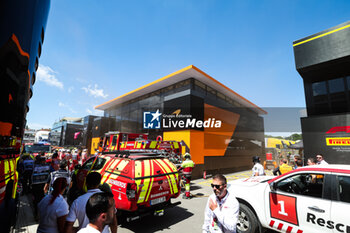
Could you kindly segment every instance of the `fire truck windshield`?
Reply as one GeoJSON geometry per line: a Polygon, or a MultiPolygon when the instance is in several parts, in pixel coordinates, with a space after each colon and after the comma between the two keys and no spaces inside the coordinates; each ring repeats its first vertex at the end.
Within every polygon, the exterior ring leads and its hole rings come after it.
{"type": "Polygon", "coordinates": [[[25,145],[25,152],[28,153],[41,153],[39,152],[50,153],[51,151],[51,147],[50,145],[38,144],[33,144],[31,145],[25,145]]]}

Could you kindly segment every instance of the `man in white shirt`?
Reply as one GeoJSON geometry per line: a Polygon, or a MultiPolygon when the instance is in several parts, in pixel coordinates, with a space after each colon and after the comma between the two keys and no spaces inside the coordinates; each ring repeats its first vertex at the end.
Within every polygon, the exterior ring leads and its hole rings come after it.
{"type": "Polygon", "coordinates": [[[86,214],[89,219],[89,224],[84,228],[78,231],[78,233],[98,233],[102,232],[105,227],[113,222],[116,217],[115,206],[115,202],[112,193],[106,192],[99,192],[92,195],[88,200],[86,204],[86,214]]]}
{"type": "Polygon", "coordinates": [[[213,178],[211,186],[212,186],[214,193],[209,198],[205,209],[203,229],[203,233],[236,233],[236,225],[238,220],[239,208],[239,204],[237,200],[234,195],[227,190],[227,182],[226,177],[220,174],[216,174],[213,178]]]}
{"type": "Polygon", "coordinates": [[[252,160],[253,160],[254,165],[252,169],[252,176],[263,176],[265,175],[264,168],[260,163],[260,157],[258,156],[253,156],[252,160]]]}
{"type": "Polygon", "coordinates": [[[317,154],[316,157],[318,166],[319,165],[328,165],[328,164],[324,159],[322,154],[317,154]]]}
{"type": "MultiPolygon", "coordinates": [[[[101,181],[101,174],[96,172],[92,172],[87,175],[86,180],[87,189],[88,189],[87,193],[77,198],[72,204],[68,215],[66,219],[65,228],[65,233],[74,233],[88,225],[89,221],[88,217],[87,217],[85,208],[89,198],[96,193],[103,192],[98,188],[101,181]],[[74,223],[77,219],[80,227],[76,227],[78,228],[73,227],[74,223]]],[[[117,223],[116,219],[110,225],[111,233],[116,233],[117,229],[117,223]]],[[[103,229],[103,233],[109,233],[109,227],[107,226],[103,229]]]]}

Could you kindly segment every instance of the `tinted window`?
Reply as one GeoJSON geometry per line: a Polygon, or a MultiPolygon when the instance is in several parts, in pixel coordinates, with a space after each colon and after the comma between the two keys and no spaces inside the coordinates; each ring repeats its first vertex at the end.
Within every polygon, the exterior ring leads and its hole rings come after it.
{"type": "Polygon", "coordinates": [[[46,152],[50,152],[50,146],[48,145],[26,145],[25,147],[25,151],[28,153],[35,153],[46,152]]]}
{"type": "Polygon", "coordinates": [[[113,146],[115,146],[117,141],[118,136],[113,136],[112,145],[113,146]]]}
{"type": "Polygon", "coordinates": [[[204,96],[206,95],[206,85],[201,82],[197,80],[194,80],[194,90],[195,90],[204,96]]]}
{"type": "Polygon", "coordinates": [[[338,176],[339,186],[339,197],[340,201],[341,201],[345,202],[350,203],[350,177],[346,176],[338,176]]]}
{"type": "Polygon", "coordinates": [[[337,78],[339,79],[330,80],[328,81],[329,87],[330,94],[331,93],[343,92],[344,90],[344,82],[343,78],[337,78]]]}
{"type": "Polygon", "coordinates": [[[101,169],[104,165],[106,161],[106,159],[101,158],[97,158],[97,159],[94,164],[92,170],[97,170],[101,169]]]}
{"type": "Polygon", "coordinates": [[[313,96],[326,95],[327,93],[326,82],[324,81],[322,82],[317,82],[312,84],[313,96]]]}
{"type": "Polygon", "coordinates": [[[350,76],[348,76],[346,77],[347,81],[347,87],[349,91],[350,89],[350,76]]]}
{"type": "Polygon", "coordinates": [[[89,170],[91,167],[95,158],[91,158],[83,165],[82,169],[84,169],[89,170]]]}
{"type": "Polygon", "coordinates": [[[276,186],[277,190],[285,192],[314,197],[318,197],[321,198],[322,196],[323,185],[324,179],[324,175],[318,174],[300,174],[290,177],[278,182],[276,186]]]}

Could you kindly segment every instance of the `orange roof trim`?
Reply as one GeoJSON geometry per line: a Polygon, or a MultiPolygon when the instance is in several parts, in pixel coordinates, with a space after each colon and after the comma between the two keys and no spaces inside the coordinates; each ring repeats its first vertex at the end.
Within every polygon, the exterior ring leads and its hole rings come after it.
{"type": "Polygon", "coordinates": [[[184,71],[188,70],[192,68],[191,64],[190,66],[184,68],[180,70],[168,75],[164,77],[154,81],[141,87],[129,92],[125,94],[108,101],[95,107],[95,109],[99,108],[100,107],[116,100],[128,95],[132,93],[134,93],[140,90],[153,85],[171,77],[175,75],[183,72],[184,71]]]}
{"type": "Polygon", "coordinates": [[[260,113],[266,114],[268,113],[250,101],[240,95],[229,88],[201,70],[195,66],[194,65],[190,65],[180,70],[170,74],[162,78],[156,80],[152,82],[134,90],[115,98],[106,102],[95,107],[95,109],[97,109],[123,98],[124,97],[126,97],[131,94],[135,93],[144,89],[151,86],[166,80],[184,72],[192,69],[198,72],[206,77],[206,78],[230,92],[243,101],[256,108],[259,109],[260,113]]]}

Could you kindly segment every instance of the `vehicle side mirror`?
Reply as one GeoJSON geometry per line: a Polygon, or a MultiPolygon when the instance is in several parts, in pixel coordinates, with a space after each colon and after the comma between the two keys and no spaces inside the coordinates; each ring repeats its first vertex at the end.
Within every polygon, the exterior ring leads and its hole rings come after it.
{"type": "Polygon", "coordinates": [[[273,181],[270,185],[270,189],[273,193],[274,192],[277,190],[277,184],[274,182],[273,181]]]}

